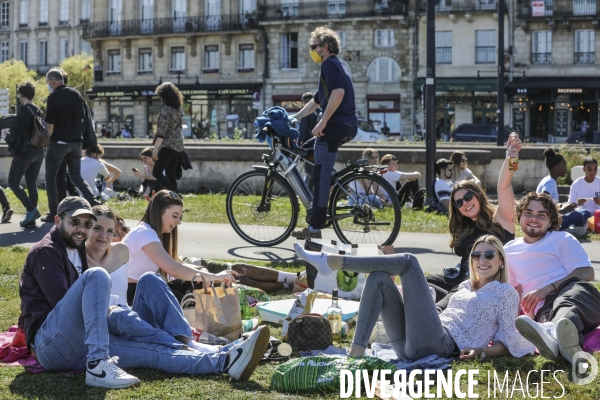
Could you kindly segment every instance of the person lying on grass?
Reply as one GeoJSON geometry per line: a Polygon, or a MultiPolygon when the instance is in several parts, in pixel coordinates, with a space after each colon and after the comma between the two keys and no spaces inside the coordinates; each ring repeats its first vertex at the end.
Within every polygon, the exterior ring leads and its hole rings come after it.
{"type": "Polygon", "coordinates": [[[111,252],[109,246],[117,223],[110,209],[97,209],[97,217],[87,201],[78,197],[67,197],[59,204],[55,224],[47,235],[32,247],[26,258],[20,280],[21,313],[19,324],[25,335],[28,348],[45,369],[55,371],[86,370],[86,384],[96,387],[117,389],[140,385],[139,379],[127,373],[116,364],[119,359],[122,368],[150,368],[172,373],[201,375],[227,373],[237,380],[247,380],[255,370],[269,343],[270,334],[267,326],[259,327],[248,340],[226,352],[200,352],[186,345],[193,345],[191,330],[173,296],[161,276],[154,273],[145,274],[140,278],[133,309],[126,307],[109,307],[111,284],[109,274],[126,263],[126,253],[120,245],[111,252]],[[94,250],[89,257],[85,252],[85,243],[94,227],[94,250]]]}
{"type": "Polygon", "coordinates": [[[355,333],[349,355],[364,356],[368,340],[380,314],[391,345],[399,357],[416,360],[432,355],[447,357],[460,352],[460,359],[481,358],[504,355],[508,352],[516,357],[533,354],[534,346],[517,333],[514,322],[518,314],[519,297],[517,291],[508,284],[508,266],[501,242],[494,236],[486,235],[477,239],[470,254],[470,278],[459,285],[459,289],[450,300],[447,308],[439,315],[423,272],[415,256],[408,253],[367,257],[334,255],[304,250],[300,244],[294,243],[297,256],[316,267],[320,273],[326,276],[336,270],[369,273],[363,292],[372,294],[361,299],[355,333]],[[391,276],[400,276],[403,292],[402,296],[391,276]],[[487,347],[491,340],[494,344],[487,347]]]}

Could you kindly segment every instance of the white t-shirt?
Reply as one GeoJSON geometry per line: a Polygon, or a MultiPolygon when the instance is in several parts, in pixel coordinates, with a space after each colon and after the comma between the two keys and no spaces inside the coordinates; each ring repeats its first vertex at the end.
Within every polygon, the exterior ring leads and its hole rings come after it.
{"type": "Polygon", "coordinates": [[[119,295],[118,304],[127,305],[128,276],[129,266],[129,261],[122,266],[110,274],[111,282],[112,282],[111,289],[111,294],[119,295]]]}
{"type": "Polygon", "coordinates": [[[386,179],[392,186],[394,188],[396,188],[396,184],[401,178],[402,180],[403,173],[399,171],[389,171],[388,169],[388,171],[382,174],[382,177],[386,179]]]}
{"type": "MultiPolygon", "coordinates": [[[[585,182],[585,177],[580,177],[572,183],[570,190],[569,197],[569,203],[577,203],[577,198],[589,198],[600,197],[600,178],[596,176],[592,183],[585,182]]],[[[596,210],[600,210],[600,206],[595,204],[593,200],[589,200],[584,203],[582,207],[586,208],[588,210],[592,213],[596,210]]]]}
{"type": "Polygon", "coordinates": [[[128,245],[130,257],[128,277],[137,281],[145,272],[159,272],[159,266],[154,263],[143,250],[142,247],[150,243],[156,242],[160,243],[160,240],[156,232],[146,223],[140,221],[140,224],[132,229],[125,237],[122,242],[128,245]]]}
{"type": "Polygon", "coordinates": [[[96,159],[92,158],[86,156],[81,159],[81,175],[83,179],[87,182],[95,195],[99,195],[98,189],[96,187],[95,180],[98,174],[102,175],[104,177],[110,176],[106,167],[103,163],[96,159]]]}
{"type": "Polygon", "coordinates": [[[541,193],[545,192],[549,193],[552,198],[555,202],[559,202],[559,197],[556,180],[549,175],[541,180],[536,189],[536,193],[541,193]]]}
{"type": "MultiPolygon", "coordinates": [[[[514,288],[521,284],[523,288],[523,295],[543,287],[564,278],[577,268],[588,267],[592,265],[588,255],[577,239],[567,232],[561,231],[553,231],[547,233],[545,237],[532,244],[528,244],[520,237],[507,243],[504,247],[508,262],[508,274],[509,282],[514,288]]],[[[542,300],[537,306],[534,313],[544,304],[542,300]]]]}
{"type": "Polygon", "coordinates": [[[435,192],[439,202],[441,203],[442,200],[450,200],[450,196],[452,191],[452,187],[448,181],[443,179],[437,178],[436,177],[435,186],[435,192]]]}
{"type": "Polygon", "coordinates": [[[464,168],[466,169],[462,170],[459,176],[453,176],[452,181],[451,179],[452,184],[455,184],[460,181],[467,180],[471,180],[477,185],[481,185],[481,181],[475,176],[469,168],[464,168]]]}
{"type": "Polygon", "coordinates": [[[82,272],[82,263],[77,249],[67,249],[67,252],[68,258],[71,262],[77,271],[80,276],[82,272]]]}

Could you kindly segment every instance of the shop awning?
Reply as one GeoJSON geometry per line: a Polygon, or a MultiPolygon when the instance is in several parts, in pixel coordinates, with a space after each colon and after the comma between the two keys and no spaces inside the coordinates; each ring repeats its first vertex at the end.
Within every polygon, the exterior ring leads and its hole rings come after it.
{"type": "MultiPolygon", "coordinates": [[[[497,79],[488,77],[479,79],[475,77],[471,78],[465,77],[450,78],[446,77],[440,77],[435,79],[436,88],[436,92],[451,91],[470,91],[493,92],[497,91],[497,79]]],[[[414,82],[414,91],[421,91],[424,84],[425,86],[425,78],[418,78],[414,82]]]]}
{"type": "Polygon", "coordinates": [[[511,82],[507,83],[506,88],[528,88],[549,89],[570,88],[568,89],[587,88],[591,88],[595,89],[600,88],[600,77],[533,77],[527,76],[524,81],[522,77],[517,77],[511,82]]]}
{"type": "MultiPolygon", "coordinates": [[[[191,95],[250,95],[261,90],[262,83],[239,83],[234,84],[205,84],[197,85],[193,84],[181,85],[178,87],[180,91],[184,96],[191,95]]],[[[92,99],[100,97],[128,97],[155,96],[155,90],[158,85],[147,86],[141,85],[136,86],[96,86],[86,92],[88,97],[92,99]]]]}

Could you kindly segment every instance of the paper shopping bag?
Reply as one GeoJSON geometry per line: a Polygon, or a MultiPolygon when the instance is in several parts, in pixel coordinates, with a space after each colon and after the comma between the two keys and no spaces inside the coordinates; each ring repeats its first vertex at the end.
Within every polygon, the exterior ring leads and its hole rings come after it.
{"type": "Polygon", "coordinates": [[[238,289],[234,287],[227,287],[223,286],[217,287],[213,286],[209,287],[204,283],[203,288],[194,290],[195,308],[194,327],[220,337],[224,337],[232,341],[238,339],[243,331],[238,289]]]}

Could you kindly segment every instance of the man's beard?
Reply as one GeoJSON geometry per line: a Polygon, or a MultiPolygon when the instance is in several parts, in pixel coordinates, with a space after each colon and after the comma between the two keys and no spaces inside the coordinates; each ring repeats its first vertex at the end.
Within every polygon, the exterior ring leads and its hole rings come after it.
{"type": "Polygon", "coordinates": [[[88,236],[84,233],[84,239],[81,243],[77,243],[74,239],[72,234],[70,234],[64,229],[63,224],[62,222],[59,226],[59,231],[62,237],[65,241],[68,247],[76,249],[80,249],[84,248],[85,244],[86,239],[87,240],[88,236]]]}
{"type": "Polygon", "coordinates": [[[547,233],[548,232],[547,228],[543,230],[543,227],[537,228],[530,228],[526,226],[521,228],[524,234],[532,238],[537,238],[544,237],[547,233]]]}

